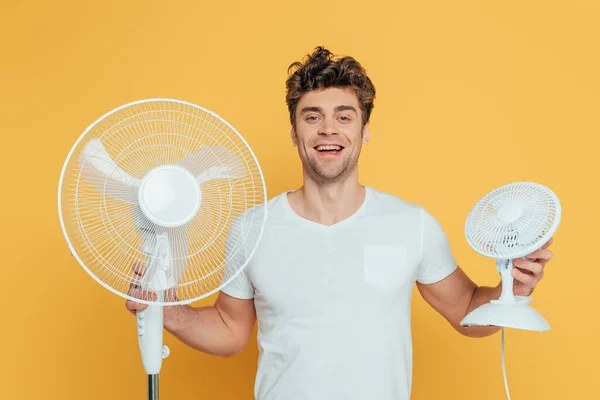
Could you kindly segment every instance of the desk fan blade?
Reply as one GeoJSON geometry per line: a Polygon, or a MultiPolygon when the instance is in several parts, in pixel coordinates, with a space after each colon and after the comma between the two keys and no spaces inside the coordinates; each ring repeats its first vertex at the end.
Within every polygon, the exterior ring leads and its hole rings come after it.
{"type": "Polygon", "coordinates": [[[200,184],[213,179],[238,179],[244,176],[246,169],[236,152],[226,147],[218,146],[208,146],[191,153],[184,158],[178,165],[188,170],[196,177],[196,181],[200,184]]]}
{"type": "Polygon", "coordinates": [[[133,204],[137,204],[137,189],[142,181],[131,176],[121,169],[112,159],[99,139],[93,137],[86,145],[79,160],[80,164],[80,169],[86,180],[98,190],[107,194],[113,197],[133,204]]]}

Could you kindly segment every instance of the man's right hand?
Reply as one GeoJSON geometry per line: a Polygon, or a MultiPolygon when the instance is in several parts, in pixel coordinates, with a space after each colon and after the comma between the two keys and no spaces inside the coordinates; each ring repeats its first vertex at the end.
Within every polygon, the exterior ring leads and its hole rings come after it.
{"type": "MultiPolygon", "coordinates": [[[[237,354],[244,349],[248,342],[256,319],[256,314],[253,299],[238,299],[220,292],[213,306],[208,306],[193,308],[188,305],[170,306],[164,306],[164,328],[184,343],[202,352],[229,357],[237,354]]],[[[128,295],[136,299],[155,300],[157,294],[145,291],[139,285],[146,271],[145,265],[135,263],[132,267],[133,274],[128,295]]],[[[134,315],[139,311],[145,310],[149,305],[127,299],[126,304],[126,309],[134,315]]],[[[177,300],[176,289],[169,289],[164,294],[166,300],[177,300]]]]}

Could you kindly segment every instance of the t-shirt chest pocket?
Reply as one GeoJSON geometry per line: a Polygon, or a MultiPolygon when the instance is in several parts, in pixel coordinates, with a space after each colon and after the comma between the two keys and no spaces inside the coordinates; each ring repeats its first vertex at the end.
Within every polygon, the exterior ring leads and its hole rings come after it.
{"type": "Polygon", "coordinates": [[[411,274],[408,258],[407,248],[401,245],[366,245],[364,248],[363,263],[363,276],[366,283],[372,286],[389,289],[398,287],[409,281],[411,274]]]}

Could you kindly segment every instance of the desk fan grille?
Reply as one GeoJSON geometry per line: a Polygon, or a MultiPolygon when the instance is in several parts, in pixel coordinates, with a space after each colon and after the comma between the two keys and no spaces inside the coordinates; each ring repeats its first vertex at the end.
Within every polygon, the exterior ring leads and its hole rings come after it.
{"type": "Polygon", "coordinates": [[[538,184],[526,182],[517,182],[500,187],[492,191],[482,198],[470,212],[465,225],[465,233],[468,242],[476,251],[485,256],[497,259],[515,258],[525,256],[531,251],[542,246],[547,238],[555,232],[560,215],[560,209],[556,195],[546,187],[538,184]]]}

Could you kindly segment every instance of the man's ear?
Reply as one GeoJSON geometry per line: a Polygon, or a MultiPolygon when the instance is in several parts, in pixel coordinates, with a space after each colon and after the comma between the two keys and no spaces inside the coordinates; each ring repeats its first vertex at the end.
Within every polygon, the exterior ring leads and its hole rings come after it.
{"type": "Polygon", "coordinates": [[[292,127],[290,131],[290,136],[292,140],[293,146],[296,147],[297,145],[297,137],[296,132],[294,127],[292,127]]]}
{"type": "Polygon", "coordinates": [[[363,144],[367,145],[369,140],[370,140],[370,130],[369,123],[367,123],[363,128],[362,134],[362,138],[363,144]]]}

